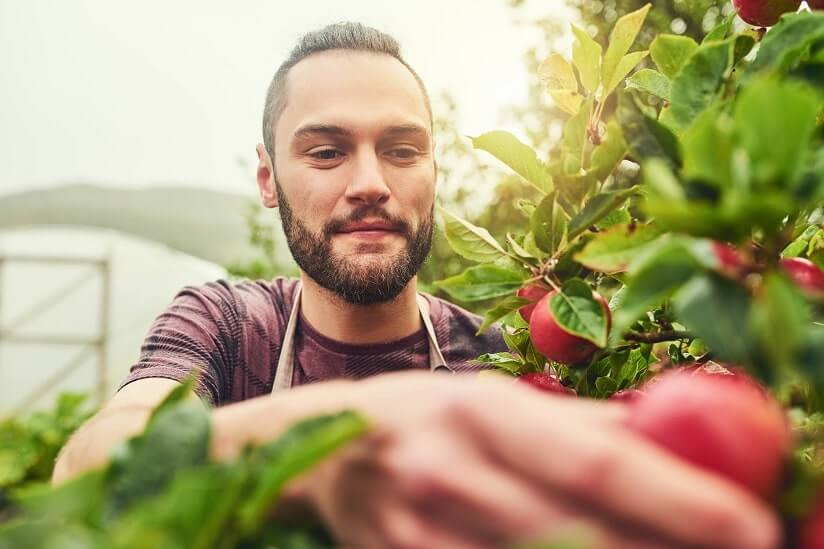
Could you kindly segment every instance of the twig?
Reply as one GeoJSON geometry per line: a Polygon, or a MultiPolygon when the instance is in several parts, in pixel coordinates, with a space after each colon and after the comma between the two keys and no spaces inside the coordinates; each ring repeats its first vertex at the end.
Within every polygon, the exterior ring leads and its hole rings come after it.
{"type": "Polygon", "coordinates": [[[632,341],[644,343],[654,343],[679,340],[688,339],[693,339],[694,335],[690,332],[674,330],[666,330],[659,332],[645,333],[631,332],[625,335],[624,339],[628,341],[632,341]]]}

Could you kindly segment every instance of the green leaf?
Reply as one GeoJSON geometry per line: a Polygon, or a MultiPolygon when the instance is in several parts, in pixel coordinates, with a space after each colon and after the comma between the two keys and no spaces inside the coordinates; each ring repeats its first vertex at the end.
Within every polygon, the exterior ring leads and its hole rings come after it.
{"type": "Polygon", "coordinates": [[[618,385],[616,381],[608,377],[600,377],[595,380],[595,386],[598,392],[598,396],[602,398],[607,398],[618,390],[618,385]]]}
{"type": "Polygon", "coordinates": [[[750,325],[759,343],[759,348],[766,356],[772,368],[787,368],[794,365],[797,353],[804,340],[811,320],[805,299],[791,282],[779,273],[771,273],[766,276],[761,290],[757,296],[751,314],[750,325]],[[780,338],[775,336],[781,334],[780,338]]]}
{"type": "Polygon", "coordinates": [[[632,221],[632,217],[629,212],[627,205],[608,214],[595,224],[599,230],[605,230],[617,225],[626,224],[630,223],[632,221]]]}
{"type": "Polygon", "coordinates": [[[661,231],[653,225],[618,225],[597,234],[588,242],[584,249],[574,256],[575,260],[592,270],[609,274],[615,274],[626,270],[632,260],[636,258],[640,252],[660,235],[661,231]]]}
{"type": "Polygon", "coordinates": [[[625,15],[618,20],[612,30],[609,37],[609,44],[603,60],[601,81],[606,84],[612,82],[620,64],[634,42],[652,5],[647,4],[640,9],[625,15]]]}
{"type": "Polygon", "coordinates": [[[641,51],[626,54],[619,62],[612,76],[612,78],[605,86],[602,97],[605,97],[613,92],[617,87],[636,66],[648,55],[648,51],[641,51]]]}
{"type": "Polygon", "coordinates": [[[587,131],[592,110],[593,103],[591,100],[586,102],[580,110],[566,122],[563,134],[562,149],[572,160],[571,164],[563,166],[565,174],[578,174],[581,169],[585,167],[582,162],[584,158],[583,153],[588,144],[587,131]]]}
{"type": "Polygon", "coordinates": [[[444,227],[445,235],[453,250],[462,256],[473,261],[484,263],[495,261],[507,253],[486,229],[478,227],[440,207],[439,208],[445,223],[444,227]]]}
{"type": "Polygon", "coordinates": [[[824,13],[801,13],[785,16],[766,34],[761,42],[758,53],[756,58],[747,70],[748,78],[764,70],[788,71],[795,67],[798,63],[809,56],[813,45],[824,39],[824,13]]]}
{"type": "Polygon", "coordinates": [[[582,207],[582,202],[586,196],[590,195],[596,187],[598,183],[596,176],[595,170],[583,171],[579,171],[576,175],[564,175],[556,177],[556,186],[558,203],[569,218],[582,207]]]}
{"type": "Polygon", "coordinates": [[[744,87],[736,103],[734,115],[736,127],[740,140],[749,155],[754,180],[766,183],[773,182],[784,187],[793,188],[804,168],[812,135],[816,128],[816,117],[822,106],[822,100],[816,94],[797,84],[764,78],[753,81],[744,87]],[[772,116],[767,114],[777,105],[781,105],[781,116],[772,116]]]}
{"type": "Polygon", "coordinates": [[[534,150],[524,144],[508,131],[492,131],[471,139],[474,148],[486,151],[494,156],[509,167],[527,182],[543,193],[550,192],[553,186],[552,179],[545,166],[538,158],[534,150]]]}
{"type": "Polygon", "coordinates": [[[692,179],[714,183],[720,188],[729,187],[733,181],[733,153],[735,145],[733,132],[735,128],[730,116],[721,108],[710,108],[703,112],[698,117],[683,133],[681,141],[684,161],[683,174],[686,179],[692,179]]]}
{"type": "Polygon", "coordinates": [[[520,244],[518,242],[511,234],[507,233],[507,242],[510,248],[514,254],[523,259],[528,260],[535,260],[536,256],[526,249],[520,244]]]}
{"type": "Polygon", "coordinates": [[[47,484],[30,486],[16,494],[17,503],[25,510],[28,515],[64,521],[83,522],[96,525],[100,524],[107,494],[105,483],[105,471],[97,470],[89,472],[62,484],[53,487],[47,484]]]}
{"type": "Polygon", "coordinates": [[[108,519],[115,518],[136,502],[154,495],[166,487],[180,470],[205,464],[208,459],[210,428],[209,414],[204,405],[197,399],[181,400],[185,386],[181,386],[174,391],[157,409],[150,420],[144,433],[128,441],[114,452],[107,479],[110,492],[106,514],[108,519]]]}
{"type": "Polygon", "coordinates": [[[695,277],[678,292],[673,301],[677,319],[700,338],[704,340],[719,359],[745,365],[750,362],[754,346],[746,325],[750,316],[751,300],[746,290],[739,285],[715,275],[706,274],[695,277]]]}
{"type": "MultiPolygon", "coordinates": [[[[680,182],[671,169],[669,164],[659,158],[653,158],[646,161],[642,166],[642,172],[646,188],[649,192],[649,196],[661,198],[664,202],[671,201],[674,205],[685,201],[685,195],[683,187],[680,182]]],[[[648,196],[647,203],[651,200],[648,196]]]]}
{"type": "Polygon", "coordinates": [[[685,128],[706,108],[718,97],[730,66],[732,50],[735,38],[720,42],[710,42],[701,46],[689,57],[684,65],[672,81],[671,98],[671,106],[667,122],[673,130],[681,130],[685,128]]]}
{"type": "Polygon", "coordinates": [[[604,140],[594,149],[591,158],[591,166],[590,170],[598,181],[603,181],[614,171],[627,154],[628,149],[620,126],[617,121],[611,120],[607,125],[606,135],[604,140]]]}
{"type": "Polygon", "coordinates": [[[650,53],[653,60],[658,68],[667,78],[672,79],[676,76],[689,57],[697,50],[699,46],[692,38],[684,36],[667,34],[660,34],[653,41],[650,46],[650,53]]]}
{"type": "Polygon", "coordinates": [[[549,56],[538,68],[538,75],[545,84],[551,96],[564,111],[574,115],[578,110],[583,100],[583,96],[578,91],[578,83],[572,66],[560,55],[556,53],[549,56]]]}
{"type": "Polygon", "coordinates": [[[507,352],[501,353],[487,353],[480,356],[474,360],[474,362],[491,365],[498,369],[503,370],[514,375],[520,375],[524,366],[523,361],[511,353],[507,352]]]}
{"type": "Polygon", "coordinates": [[[267,513],[278,499],[286,483],[311,468],[339,448],[366,433],[371,426],[362,416],[350,411],[345,411],[337,414],[308,419],[296,424],[275,441],[264,446],[260,450],[267,463],[263,470],[256,480],[255,488],[238,512],[240,527],[247,531],[253,531],[260,527],[265,520],[267,513]]]}
{"type": "Polygon", "coordinates": [[[607,343],[607,318],[602,304],[593,297],[593,291],[587,283],[580,279],[573,278],[565,282],[560,291],[552,296],[549,303],[553,316],[560,326],[570,333],[590,341],[600,347],[605,347],[607,343]]]}
{"type": "Polygon", "coordinates": [[[574,24],[571,25],[575,40],[573,44],[573,61],[579,73],[583,87],[591,94],[595,92],[600,84],[601,62],[602,49],[601,45],[597,42],[584,30],[574,24]]]}
{"type": "Polygon", "coordinates": [[[623,335],[635,321],[648,311],[659,305],[669,298],[693,277],[701,272],[703,268],[680,240],[663,239],[657,247],[651,247],[631,264],[628,280],[613,318],[614,322],[613,334],[617,337],[623,335]]]}
{"type": "Polygon", "coordinates": [[[614,191],[605,191],[590,199],[580,213],[570,220],[567,233],[568,240],[572,240],[588,228],[613,211],[618,208],[637,190],[634,186],[630,188],[614,191]]]}
{"type": "Polygon", "coordinates": [[[521,357],[527,357],[529,353],[529,348],[531,344],[530,337],[528,329],[524,328],[510,332],[507,330],[502,330],[501,334],[510,351],[521,357]]]}
{"type": "Polygon", "coordinates": [[[620,95],[617,117],[619,121],[630,152],[634,160],[640,163],[651,158],[661,158],[666,160],[671,166],[676,167],[680,165],[680,153],[678,140],[671,130],[664,126],[657,120],[643,113],[635,102],[635,98],[632,92],[626,92],[620,95]]]}
{"type": "Polygon", "coordinates": [[[447,292],[451,297],[460,301],[469,302],[478,301],[510,295],[519,289],[524,279],[519,272],[492,264],[485,264],[471,267],[460,274],[438,281],[434,281],[435,286],[447,292]]]}
{"type": "Polygon", "coordinates": [[[627,87],[638,89],[665,100],[670,100],[671,81],[660,72],[650,69],[642,69],[631,76],[627,81],[627,87]]]}
{"type": "Polygon", "coordinates": [[[816,225],[810,225],[791,243],[782,251],[781,256],[784,257],[797,257],[806,255],[808,246],[812,238],[816,235],[823,232],[821,228],[816,225]]]}
{"type": "Polygon", "coordinates": [[[480,335],[483,333],[496,322],[521,307],[530,303],[527,299],[516,296],[510,296],[503,300],[494,307],[485,313],[483,320],[475,335],[480,335]]]}
{"type": "Polygon", "coordinates": [[[730,33],[733,28],[733,23],[737,15],[735,11],[733,11],[728,15],[704,37],[702,43],[724,40],[726,36],[730,33]]]}
{"type": "Polygon", "coordinates": [[[546,253],[553,255],[565,241],[566,233],[566,219],[557,203],[556,197],[556,193],[546,195],[539,204],[532,216],[530,222],[530,227],[537,246],[546,253]]]}

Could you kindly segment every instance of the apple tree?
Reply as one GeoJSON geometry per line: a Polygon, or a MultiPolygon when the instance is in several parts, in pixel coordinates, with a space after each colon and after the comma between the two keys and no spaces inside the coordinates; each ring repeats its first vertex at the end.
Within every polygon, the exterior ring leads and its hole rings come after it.
{"type": "Polygon", "coordinates": [[[659,34],[644,51],[632,48],[651,5],[619,18],[605,48],[575,25],[571,60],[552,53],[539,68],[549,95],[568,114],[559,151],[545,159],[508,132],[494,131],[472,138],[473,147],[497,158],[540,195],[537,201],[520,200],[522,231],[496,235],[442,209],[445,234],[456,253],[476,264],[435,284],[461,301],[497,300],[484,317],[481,332],[500,320],[509,351],[481,356],[479,361],[547,391],[602,399],[617,398],[637,407],[632,417],[656,416],[657,426],[635,419],[636,429],[686,458],[692,451],[678,448],[685,413],[696,435],[690,447],[708,447],[691,460],[722,473],[742,468],[740,445],[718,436],[713,422],[724,421],[763,444],[765,459],[748,486],[780,507],[791,521],[810,512],[824,459],[818,450],[824,417],[824,85],[824,13],[799,9],[800,2],[735,1],[735,6],[745,21],[773,27],[735,31],[731,14],[699,43],[686,36],[659,34]],[[714,404],[729,412],[723,419],[705,417],[714,404]],[[759,425],[751,425],[748,411],[767,414],[759,425]],[[727,453],[727,463],[709,462],[704,457],[727,453]],[[682,403],[667,430],[666,416],[682,403]],[[656,408],[660,393],[667,393],[663,408],[656,408]],[[751,402],[736,412],[729,403],[751,402]],[[703,386],[710,375],[717,391],[703,386]],[[792,420],[792,433],[784,426],[787,414],[792,420]],[[608,101],[618,101],[615,110],[605,109],[608,101]],[[636,69],[648,57],[651,67],[636,69]]]}

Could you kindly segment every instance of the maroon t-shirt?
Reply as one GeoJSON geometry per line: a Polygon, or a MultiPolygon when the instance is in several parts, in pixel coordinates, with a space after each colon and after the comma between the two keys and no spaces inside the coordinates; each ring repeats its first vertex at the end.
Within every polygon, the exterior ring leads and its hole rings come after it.
{"type": "MultiPolygon", "coordinates": [[[[297,279],[276,278],[271,281],[251,281],[235,284],[222,280],[197,287],[185,287],[152,325],[142,347],[140,359],[120,387],[139,379],[159,377],[182,381],[195,371],[199,377],[197,391],[200,396],[218,406],[271,393],[283,337],[291,310],[297,279]]],[[[295,333],[295,364],[293,386],[340,378],[359,379],[380,373],[429,367],[428,335],[424,328],[402,339],[378,344],[354,345],[333,340],[316,331],[301,314],[295,333]]],[[[430,315],[441,350],[450,368],[457,372],[480,370],[483,366],[472,361],[481,354],[507,350],[497,325],[480,336],[475,335],[481,321],[480,317],[446,301],[424,294],[430,305],[430,315]]]]}

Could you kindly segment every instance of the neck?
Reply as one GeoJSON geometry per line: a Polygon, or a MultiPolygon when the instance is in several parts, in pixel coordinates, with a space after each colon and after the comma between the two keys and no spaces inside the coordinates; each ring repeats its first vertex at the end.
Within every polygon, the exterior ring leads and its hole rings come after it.
{"type": "Polygon", "coordinates": [[[423,327],[416,299],[417,291],[416,277],[413,278],[396,298],[388,302],[370,305],[355,305],[347,302],[332,292],[320,286],[304,273],[301,273],[302,288],[301,309],[307,321],[324,336],[344,343],[357,344],[383,343],[399,339],[415,333],[423,327]]]}

